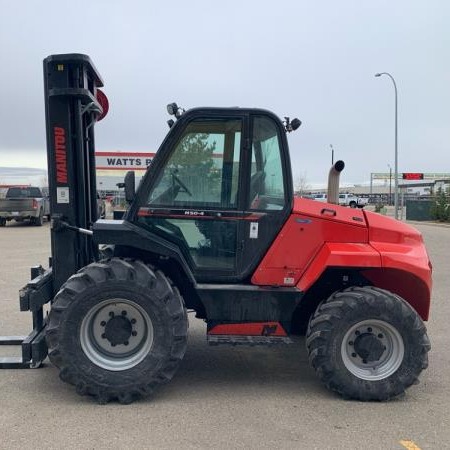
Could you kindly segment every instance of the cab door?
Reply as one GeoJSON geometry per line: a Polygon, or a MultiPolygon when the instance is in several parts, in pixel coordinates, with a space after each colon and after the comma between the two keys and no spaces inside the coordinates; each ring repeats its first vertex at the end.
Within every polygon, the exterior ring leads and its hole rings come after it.
{"type": "Polygon", "coordinates": [[[241,180],[242,137],[246,121],[245,114],[196,114],[183,126],[184,122],[177,124],[180,129],[169,148],[163,149],[163,160],[157,161],[156,167],[151,167],[149,191],[138,211],[138,224],[172,242],[179,247],[188,263],[197,281],[230,280],[238,278],[238,264],[241,249],[238,244],[239,221],[241,217],[238,191],[241,180]]]}
{"type": "Polygon", "coordinates": [[[244,204],[243,219],[240,224],[240,235],[242,250],[239,270],[242,278],[246,278],[254,272],[280,231],[292,211],[293,197],[293,189],[289,155],[285,131],[283,126],[277,117],[266,112],[259,114],[252,114],[250,118],[250,137],[246,155],[246,162],[243,166],[245,195],[243,200],[244,204]]]}

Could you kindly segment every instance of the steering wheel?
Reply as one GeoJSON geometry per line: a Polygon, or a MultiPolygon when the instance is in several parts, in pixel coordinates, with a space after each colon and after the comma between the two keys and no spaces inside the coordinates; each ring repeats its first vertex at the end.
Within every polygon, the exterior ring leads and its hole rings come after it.
{"type": "Polygon", "coordinates": [[[187,187],[176,175],[172,173],[172,177],[183,190],[186,193],[191,197],[192,197],[192,193],[191,192],[187,187]]]}

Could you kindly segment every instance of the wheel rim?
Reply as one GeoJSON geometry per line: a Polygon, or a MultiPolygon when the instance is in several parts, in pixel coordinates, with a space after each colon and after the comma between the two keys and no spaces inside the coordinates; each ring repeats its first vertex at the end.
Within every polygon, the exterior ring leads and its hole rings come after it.
{"type": "Polygon", "coordinates": [[[384,321],[378,320],[367,320],[356,323],[347,331],[342,342],[341,350],[341,354],[344,364],[349,371],[358,378],[371,381],[375,381],[384,379],[395,373],[402,363],[404,355],[404,345],[403,340],[399,332],[390,324],[384,321]]]}
{"type": "Polygon", "coordinates": [[[93,363],[102,368],[112,371],[120,371],[129,369],[140,363],[150,351],[153,343],[153,327],[151,319],[144,309],[135,303],[125,299],[110,299],[100,303],[89,310],[82,322],[80,332],[80,343],[85,354],[93,363]]]}

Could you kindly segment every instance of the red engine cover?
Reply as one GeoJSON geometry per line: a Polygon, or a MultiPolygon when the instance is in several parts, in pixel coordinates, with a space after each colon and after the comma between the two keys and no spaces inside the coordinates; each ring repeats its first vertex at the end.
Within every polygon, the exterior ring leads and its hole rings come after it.
{"type": "Polygon", "coordinates": [[[292,214],[289,218],[252,277],[252,283],[259,285],[295,286],[303,273],[325,243],[368,243],[368,232],[366,220],[363,211],[296,197],[292,214]]]}

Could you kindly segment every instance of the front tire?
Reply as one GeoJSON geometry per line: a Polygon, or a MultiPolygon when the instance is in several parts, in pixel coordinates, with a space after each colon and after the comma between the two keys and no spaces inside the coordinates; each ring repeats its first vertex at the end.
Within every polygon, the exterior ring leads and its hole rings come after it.
{"type": "Polygon", "coordinates": [[[430,346],[425,327],[417,313],[401,298],[387,291],[372,287],[354,287],[335,293],[318,307],[309,324],[307,335],[307,346],[310,362],[319,377],[328,388],[347,398],[365,401],[376,400],[387,400],[403,393],[410,386],[417,383],[419,374],[428,366],[428,353],[430,346]]]}
{"type": "Polygon", "coordinates": [[[114,258],[109,261],[90,264],[71,277],[62,287],[56,297],[51,310],[47,330],[47,339],[50,361],[60,369],[60,379],[76,386],[77,393],[93,395],[100,404],[116,399],[123,403],[129,403],[136,399],[150,395],[157,386],[167,382],[173,377],[186,351],[188,320],[181,295],[161,271],[155,271],[140,261],[130,261],[114,258]]]}

